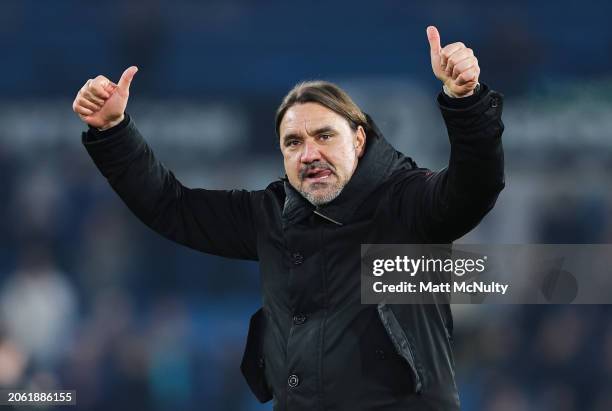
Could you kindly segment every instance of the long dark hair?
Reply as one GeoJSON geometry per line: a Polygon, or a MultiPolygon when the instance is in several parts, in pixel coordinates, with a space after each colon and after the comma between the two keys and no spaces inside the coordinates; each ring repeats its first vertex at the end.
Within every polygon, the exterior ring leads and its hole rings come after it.
{"type": "Polygon", "coordinates": [[[280,137],[280,124],[287,110],[293,105],[310,102],[318,103],[344,117],[355,132],[360,124],[366,132],[370,129],[366,116],[358,106],[353,101],[348,94],[335,84],[325,81],[317,80],[315,81],[307,81],[297,84],[284,98],[276,113],[275,122],[275,128],[276,132],[280,137]]]}

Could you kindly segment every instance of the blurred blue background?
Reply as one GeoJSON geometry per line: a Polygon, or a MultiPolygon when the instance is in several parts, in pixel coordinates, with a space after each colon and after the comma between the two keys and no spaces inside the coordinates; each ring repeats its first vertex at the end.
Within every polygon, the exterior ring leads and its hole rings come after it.
{"type": "MultiPolygon", "coordinates": [[[[431,72],[425,26],[435,24],[441,32],[443,44],[461,40],[476,51],[481,67],[481,80],[507,96],[504,113],[507,186],[496,206],[478,228],[460,241],[474,243],[612,243],[610,178],[612,174],[612,6],[606,1],[508,2],[481,1],[281,1],[109,0],[98,3],[77,1],[3,0],[0,16],[0,233],[0,387],[30,389],[61,388],[77,390],[78,410],[269,410],[272,406],[257,404],[238,370],[250,315],[260,306],[258,265],[199,254],[161,239],[133,217],[97,171],[79,141],[84,126],[70,110],[73,97],[85,81],[101,73],[116,81],[129,64],[140,68],[132,87],[128,110],[159,157],[187,186],[260,189],[284,173],[274,133],[273,113],[285,93],[299,80],[320,78],[337,82],[375,119],[389,140],[423,166],[440,169],[448,160],[449,144],[434,98],[441,87],[431,72]]],[[[612,411],[612,309],[608,306],[455,306],[457,376],[464,410],[497,410],[612,411]]]]}

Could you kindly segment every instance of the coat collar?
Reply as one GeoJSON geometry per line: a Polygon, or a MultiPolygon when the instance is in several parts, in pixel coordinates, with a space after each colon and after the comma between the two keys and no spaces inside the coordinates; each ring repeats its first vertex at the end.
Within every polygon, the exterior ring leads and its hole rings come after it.
{"type": "Polygon", "coordinates": [[[370,128],[367,134],[366,150],[363,156],[359,161],[356,169],[353,175],[338,197],[328,204],[316,207],[306,200],[298,191],[294,189],[286,178],[282,179],[284,183],[285,199],[282,215],[284,223],[294,224],[315,213],[321,217],[338,225],[349,223],[357,210],[372,193],[394,172],[400,169],[408,169],[416,167],[415,163],[409,158],[400,153],[389,144],[371,118],[366,114],[370,128]]]}

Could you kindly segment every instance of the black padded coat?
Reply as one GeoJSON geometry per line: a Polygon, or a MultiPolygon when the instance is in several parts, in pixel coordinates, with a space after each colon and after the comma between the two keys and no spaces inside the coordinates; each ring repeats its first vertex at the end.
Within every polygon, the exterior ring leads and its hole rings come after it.
{"type": "Polygon", "coordinates": [[[501,137],[504,127],[501,120],[502,96],[483,85],[477,95],[455,102],[440,93],[438,100],[452,146],[448,167],[437,172],[417,167],[414,161],[393,149],[373,123],[367,135],[366,151],[349,183],[334,201],[316,209],[282,179],[259,191],[190,189],[182,185],[155,156],[129,117],[121,124],[102,133],[91,130],[83,134],[83,143],[100,171],[131,210],[152,229],[170,239],[203,252],[227,257],[259,261],[263,294],[261,309],[253,315],[241,368],[252,390],[261,402],[273,400],[274,411],[355,410],[459,410],[452,349],[452,319],[449,304],[407,305],[362,305],[360,301],[360,243],[450,243],[474,228],[493,206],[504,185],[503,156],[501,137]]]}

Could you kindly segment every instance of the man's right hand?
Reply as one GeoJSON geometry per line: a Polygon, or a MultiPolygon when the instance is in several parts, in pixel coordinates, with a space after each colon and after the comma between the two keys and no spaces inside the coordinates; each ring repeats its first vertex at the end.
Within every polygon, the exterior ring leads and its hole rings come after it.
{"type": "Polygon", "coordinates": [[[139,68],[132,66],[125,70],[117,85],[104,76],[100,75],[93,79],[89,79],[77,94],[73,103],[73,111],[78,114],[79,118],[90,126],[102,130],[106,130],[120,123],[124,118],[124,113],[129,97],[129,88],[132,80],[139,68]]]}

